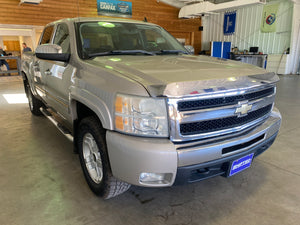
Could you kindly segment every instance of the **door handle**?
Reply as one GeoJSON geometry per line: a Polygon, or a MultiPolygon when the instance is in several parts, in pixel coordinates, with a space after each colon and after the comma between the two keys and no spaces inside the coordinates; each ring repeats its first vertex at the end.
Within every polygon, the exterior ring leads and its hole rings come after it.
{"type": "Polygon", "coordinates": [[[45,72],[45,75],[52,75],[52,73],[48,68],[45,72]]]}

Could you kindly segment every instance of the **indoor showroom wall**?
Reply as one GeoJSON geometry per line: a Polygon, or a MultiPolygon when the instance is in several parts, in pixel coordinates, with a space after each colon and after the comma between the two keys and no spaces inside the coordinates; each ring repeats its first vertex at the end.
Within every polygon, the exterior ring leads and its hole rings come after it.
{"type": "Polygon", "coordinates": [[[295,42],[295,37],[291,40],[292,26],[295,19],[293,16],[294,8],[298,6],[289,0],[278,0],[274,1],[270,1],[266,4],[274,4],[279,3],[279,6],[277,16],[276,32],[270,33],[263,33],[260,31],[263,9],[264,5],[262,4],[255,5],[237,9],[236,12],[236,22],[235,33],[232,35],[223,35],[224,12],[207,15],[202,18],[203,27],[204,27],[202,39],[202,50],[210,50],[210,41],[227,41],[232,43],[232,47],[238,47],[239,51],[248,50],[253,46],[259,46],[259,51],[269,55],[268,56],[267,70],[281,74],[288,74],[292,72],[291,70],[292,56],[285,54],[288,48],[292,47],[291,43],[295,42]]]}
{"type": "MultiPolygon", "coordinates": [[[[5,32],[10,32],[9,34],[5,34],[5,36],[13,36],[12,32],[13,32],[17,29],[21,32],[30,32],[31,41],[33,50],[39,38],[36,38],[37,30],[40,26],[44,26],[48,23],[62,18],[85,17],[98,17],[97,8],[97,0],[44,0],[39,5],[27,4],[20,4],[21,0],[0,0],[0,6],[1,10],[0,17],[0,37],[4,36],[3,32],[6,27],[5,32]],[[24,24],[24,28],[20,26],[24,24]]],[[[179,9],[173,7],[156,0],[150,0],[146,1],[140,0],[130,0],[132,3],[132,19],[139,20],[144,20],[146,17],[148,22],[155,23],[163,27],[177,38],[185,39],[187,44],[193,45],[197,53],[201,50],[201,31],[199,31],[199,26],[201,26],[201,18],[189,19],[184,20],[178,18],[179,9]]],[[[18,36],[28,37],[28,35],[15,34],[18,36]]]]}
{"type": "Polygon", "coordinates": [[[15,41],[19,41],[20,49],[22,49],[22,43],[25,42],[30,47],[34,50],[37,42],[38,41],[43,29],[43,26],[22,25],[2,24],[0,24],[0,46],[4,47],[5,50],[7,50],[5,44],[4,46],[4,41],[8,41],[10,40],[15,41]]]}
{"type": "Polygon", "coordinates": [[[290,61],[290,62],[287,68],[289,74],[290,73],[294,74],[298,73],[299,75],[300,65],[300,0],[295,0],[296,4],[294,5],[293,22],[292,29],[291,42],[290,61]]]}

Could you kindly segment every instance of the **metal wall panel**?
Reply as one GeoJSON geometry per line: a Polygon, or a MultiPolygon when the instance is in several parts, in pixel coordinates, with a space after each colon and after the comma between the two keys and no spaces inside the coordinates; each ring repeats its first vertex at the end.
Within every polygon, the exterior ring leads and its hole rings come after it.
{"type": "Polygon", "coordinates": [[[272,33],[263,33],[260,31],[263,9],[263,5],[248,6],[248,7],[237,9],[235,34],[231,35],[224,35],[223,32],[224,12],[216,14],[211,14],[202,18],[204,28],[202,44],[203,42],[203,50],[208,50],[210,46],[210,41],[228,41],[232,42],[232,47],[236,46],[241,50],[248,50],[252,46],[258,46],[260,51],[266,54],[280,54],[290,46],[291,31],[293,10],[293,4],[289,1],[284,0],[280,1],[272,1],[271,4],[280,3],[277,15],[277,25],[276,32],[272,33]]]}

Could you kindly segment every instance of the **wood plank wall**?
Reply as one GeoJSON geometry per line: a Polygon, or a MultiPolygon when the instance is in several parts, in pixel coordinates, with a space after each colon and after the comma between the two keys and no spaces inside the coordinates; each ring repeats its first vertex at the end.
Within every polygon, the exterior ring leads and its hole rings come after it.
{"type": "MultiPolygon", "coordinates": [[[[79,16],[84,17],[98,17],[97,12],[97,0],[44,0],[38,5],[24,4],[20,5],[20,0],[0,0],[0,7],[1,11],[0,16],[0,24],[38,25],[42,25],[43,26],[50,22],[63,18],[70,18],[79,16]]],[[[178,15],[179,9],[173,7],[160,2],[156,0],[126,0],[132,2],[132,8],[133,12],[132,19],[143,20],[145,16],[149,22],[156,23],[163,27],[176,37],[181,38],[188,38],[185,44],[191,44],[194,46],[196,54],[201,48],[201,31],[198,31],[201,24],[201,19],[178,19],[178,15]]]]}

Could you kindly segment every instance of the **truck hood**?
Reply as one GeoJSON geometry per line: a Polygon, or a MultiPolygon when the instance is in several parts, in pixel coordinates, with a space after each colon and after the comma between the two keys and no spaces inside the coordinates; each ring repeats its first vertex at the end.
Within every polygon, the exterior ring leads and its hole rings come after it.
{"type": "Polygon", "coordinates": [[[91,64],[117,72],[139,83],[145,87],[151,96],[157,96],[180,97],[191,95],[207,94],[209,92],[222,92],[231,90],[252,88],[254,86],[260,86],[263,84],[270,84],[278,81],[278,76],[273,73],[269,73],[263,69],[252,65],[234,61],[204,56],[193,56],[189,55],[181,56],[166,55],[162,56],[112,56],[98,57],[88,62],[91,64]]]}

